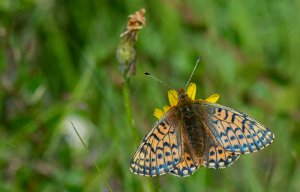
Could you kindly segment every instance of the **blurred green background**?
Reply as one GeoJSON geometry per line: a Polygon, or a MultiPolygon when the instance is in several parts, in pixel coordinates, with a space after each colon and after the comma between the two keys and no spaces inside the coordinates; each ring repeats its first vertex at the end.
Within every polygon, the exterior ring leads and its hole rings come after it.
{"type": "Polygon", "coordinates": [[[104,183],[105,178],[114,191],[300,191],[300,127],[300,98],[300,2],[295,0],[285,1],[278,0],[270,1],[207,0],[191,1],[141,1],[75,0],[71,1],[57,0],[0,0],[0,183],[0,191],[108,191],[104,183]],[[175,87],[184,87],[199,55],[203,58],[192,80],[198,85],[197,98],[203,98],[218,92],[221,96],[219,103],[247,113],[267,126],[274,132],[276,137],[273,144],[259,152],[241,157],[234,165],[222,170],[216,170],[200,168],[193,176],[186,178],[178,178],[168,174],[153,179],[132,174],[129,170],[129,162],[143,136],[149,131],[156,120],[152,114],[155,107],[161,107],[167,104],[167,88],[144,75],[144,71],[149,72],[175,87]],[[136,48],[137,54],[137,74],[131,78],[129,86],[132,114],[136,124],[136,128],[131,128],[124,105],[122,77],[119,71],[115,53],[120,40],[119,35],[123,32],[127,22],[127,16],[144,7],[146,10],[147,26],[140,31],[136,48]],[[73,122],[90,149],[90,155],[83,147],[69,122],[73,122]],[[92,158],[98,163],[101,170],[97,171],[93,163],[92,158]]]}

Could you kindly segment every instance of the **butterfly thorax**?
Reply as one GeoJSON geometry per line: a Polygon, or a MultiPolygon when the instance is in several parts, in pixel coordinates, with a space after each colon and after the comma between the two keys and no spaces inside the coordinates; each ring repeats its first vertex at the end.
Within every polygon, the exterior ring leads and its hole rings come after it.
{"type": "Polygon", "coordinates": [[[191,103],[193,102],[191,98],[189,98],[185,90],[183,89],[179,89],[177,90],[178,98],[178,105],[187,104],[187,103],[191,103]]]}
{"type": "Polygon", "coordinates": [[[210,143],[206,141],[208,138],[208,134],[204,128],[204,127],[201,120],[205,114],[203,112],[199,107],[200,106],[195,104],[195,101],[188,97],[187,93],[182,89],[177,90],[178,96],[178,101],[177,108],[179,112],[179,118],[180,118],[182,123],[183,123],[182,129],[183,143],[185,147],[185,149],[189,151],[195,159],[196,160],[201,161],[206,147],[208,146],[204,145],[210,143]]]}

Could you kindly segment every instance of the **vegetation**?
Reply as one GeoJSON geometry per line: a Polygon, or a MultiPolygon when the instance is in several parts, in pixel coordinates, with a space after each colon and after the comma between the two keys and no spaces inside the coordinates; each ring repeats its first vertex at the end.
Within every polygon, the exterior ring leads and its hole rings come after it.
{"type": "Polygon", "coordinates": [[[0,191],[108,191],[105,181],[106,179],[113,191],[300,191],[300,139],[300,85],[300,6],[298,1],[236,1],[146,1],[101,1],[97,0],[83,1],[46,0],[42,1],[26,0],[1,0],[0,5],[0,181],[0,191]],[[168,174],[153,179],[132,174],[129,170],[129,162],[139,143],[155,122],[153,111],[155,107],[162,108],[167,102],[167,94],[168,88],[144,75],[145,70],[174,87],[184,87],[199,55],[202,59],[192,81],[198,85],[197,98],[204,98],[214,93],[221,94],[219,103],[249,114],[270,128],[275,134],[275,140],[273,144],[259,152],[241,157],[234,165],[222,170],[216,170],[201,168],[192,176],[187,178],[178,178],[168,174]],[[128,114],[124,92],[123,78],[119,70],[116,52],[120,39],[120,34],[124,32],[128,15],[144,7],[147,26],[140,31],[136,47],[136,75],[131,76],[127,86],[129,103],[132,119],[128,114]],[[70,122],[72,121],[91,153],[84,149],[70,122]],[[98,171],[93,162],[99,165],[98,171]]]}

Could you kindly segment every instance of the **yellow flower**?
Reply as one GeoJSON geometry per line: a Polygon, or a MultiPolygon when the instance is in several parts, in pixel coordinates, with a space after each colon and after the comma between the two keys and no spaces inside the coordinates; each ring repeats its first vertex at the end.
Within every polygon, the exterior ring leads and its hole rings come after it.
{"type": "MultiPolygon", "coordinates": [[[[171,106],[165,106],[164,105],[163,110],[156,108],[154,110],[154,116],[158,118],[159,119],[172,107],[177,105],[178,103],[178,95],[176,90],[172,90],[168,91],[168,97],[170,105],[171,106]]],[[[196,84],[194,83],[190,83],[188,87],[186,92],[189,98],[195,101],[196,91],[196,84]]],[[[205,99],[205,101],[213,103],[215,103],[218,101],[219,97],[219,95],[218,94],[214,94],[205,99]]]]}

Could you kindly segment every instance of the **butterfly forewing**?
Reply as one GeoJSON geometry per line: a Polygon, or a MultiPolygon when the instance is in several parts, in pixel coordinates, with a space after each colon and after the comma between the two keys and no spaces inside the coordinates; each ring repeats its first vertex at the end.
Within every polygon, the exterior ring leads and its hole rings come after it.
{"type": "Polygon", "coordinates": [[[131,165],[130,169],[133,173],[148,176],[152,176],[161,175],[171,170],[180,162],[181,158],[181,146],[180,139],[178,139],[180,133],[176,130],[180,130],[176,127],[180,124],[172,122],[172,118],[167,113],[161,120],[157,122],[151,131],[147,134],[138,148],[131,161],[131,165]]]}
{"type": "Polygon", "coordinates": [[[212,133],[221,146],[227,151],[236,152],[234,153],[242,154],[254,152],[259,150],[272,143],[274,138],[274,134],[270,130],[247,115],[236,111],[230,108],[217,104],[202,101],[195,103],[204,110],[206,115],[203,119],[204,122],[212,133]]]}

